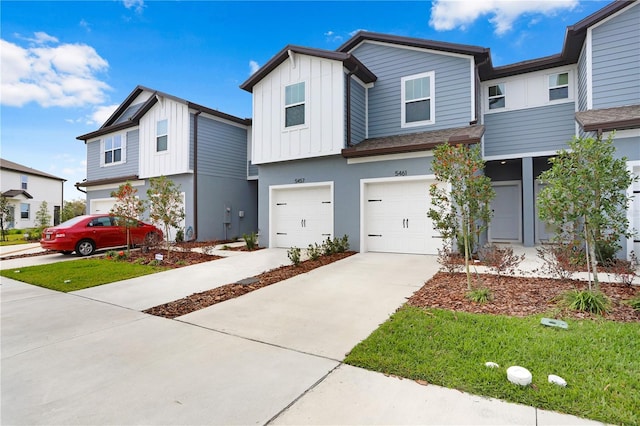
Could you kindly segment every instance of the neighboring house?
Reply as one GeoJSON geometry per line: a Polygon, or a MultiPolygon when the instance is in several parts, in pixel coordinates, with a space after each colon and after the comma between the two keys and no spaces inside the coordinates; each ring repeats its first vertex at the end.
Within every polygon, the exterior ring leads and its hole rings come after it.
{"type": "MultiPolygon", "coordinates": [[[[137,189],[137,196],[146,200],[151,178],[164,175],[180,186],[186,215],[181,227],[184,231],[185,239],[218,240],[238,237],[257,230],[257,177],[249,174],[254,171],[248,160],[251,120],[236,117],[145,87],[137,86],[99,130],[77,137],[85,142],[87,150],[87,179],[75,185],[87,195],[87,208],[90,213],[104,213],[110,211],[115,202],[111,195],[120,185],[129,182],[137,189]]],[[[169,238],[175,239],[175,229],[169,238]]]]}
{"type": "Polygon", "coordinates": [[[36,214],[39,210],[43,202],[47,203],[48,212],[51,219],[50,225],[56,225],[60,223],[61,212],[64,197],[63,190],[65,179],[0,158],[0,168],[1,196],[6,198],[9,202],[12,220],[5,225],[5,229],[17,228],[22,229],[36,227],[36,214]]]}
{"type": "MultiPolygon", "coordinates": [[[[568,29],[561,54],[502,67],[492,67],[489,49],[477,47],[361,31],[335,51],[288,45],[240,86],[253,94],[252,163],[257,165],[260,243],[273,247],[306,246],[334,236],[347,235],[354,250],[435,254],[442,243],[426,214],[431,204],[427,187],[435,181],[431,166],[434,146],[444,143],[482,144],[484,158],[497,195],[492,204],[495,216],[486,237],[491,241],[518,242],[530,246],[549,237],[535,214],[536,176],[549,167],[547,159],[578,134],[616,130],[617,154],[628,156],[630,169],[637,174],[640,160],[640,9],[637,2],[614,2],[568,29]]],[[[637,203],[629,213],[636,228],[640,228],[637,203]]],[[[624,249],[630,251],[633,244],[629,242],[624,249]]]]}

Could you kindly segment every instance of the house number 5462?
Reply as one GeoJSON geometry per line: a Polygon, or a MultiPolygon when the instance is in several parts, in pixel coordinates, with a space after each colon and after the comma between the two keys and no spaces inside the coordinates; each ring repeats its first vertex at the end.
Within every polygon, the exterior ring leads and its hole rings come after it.
{"type": "Polygon", "coordinates": [[[395,176],[407,176],[407,170],[396,170],[395,172],[395,176]]]}

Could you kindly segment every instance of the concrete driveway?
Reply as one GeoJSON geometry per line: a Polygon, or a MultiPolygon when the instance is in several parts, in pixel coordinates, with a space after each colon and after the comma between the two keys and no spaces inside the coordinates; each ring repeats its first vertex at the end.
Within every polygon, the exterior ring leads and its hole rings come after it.
{"type": "MultiPolygon", "coordinates": [[[[424,386],[340,364],[344,354],[376,328],[438,269],[434,257],[364,253],[201,311],[172,320],[150,316],[116,302],[123,294],[122,285],[105,285],[99,294],[64,294],[1,278],[2,320],[1,424],[34,424],[268,424],[422,423],[515,424],[589,424],[581,419],[460,393],[454,390],[424,386]],[[452,417],[448,407],[455,407],[462,414],[452,417]],[[107,289],[113,288],[115,296],[110,298],[107,289]]],[[[198,280],[209,280],[225,263],[208,262],[209,273],[193,267],[182,268],[182,282],[199,286],[198,280]]],[[[134,294],[149,283],[136,281],[130,285],[134,294]]],[[[275,262],[279,262],[281,253],[264,251],[275,262]]]]}

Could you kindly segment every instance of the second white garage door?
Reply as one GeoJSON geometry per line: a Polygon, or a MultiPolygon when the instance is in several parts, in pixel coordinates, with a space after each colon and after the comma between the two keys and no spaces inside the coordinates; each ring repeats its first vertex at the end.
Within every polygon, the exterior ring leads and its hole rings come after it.
{"type": "Polygon", "coordinates": [[[442,240],[434,229],[431,221],[427,216],[427,212],[431,206],[429,187],[435,180],[423,178],[419,180],[411,179],[404,179],[380,181],[363,181],[362,186],[362,238],[366,251],[423,254],[437,254],[437,250],[441,248],[442,240]]]}
{"type": "Polygon", "coordinates": [[[309,244],[318,243],[333,237],[333,198],[332,184],[318,184],[275,187],[270,188],[270,211],[271,247],[281,247],[286,248],[290,247],[307,248],[309,244]]]}

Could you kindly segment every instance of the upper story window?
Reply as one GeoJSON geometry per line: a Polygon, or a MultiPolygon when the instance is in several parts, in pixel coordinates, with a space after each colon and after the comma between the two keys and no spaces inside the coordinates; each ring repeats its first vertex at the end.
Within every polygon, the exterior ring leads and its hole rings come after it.
{"type": "Polygon", "coordinates": [[[489,108],[490,110],[494,109],[505,108],[505,90],[504,85],[505,84],[501,83],[496,85],[490,86],[488,88],[488,94],[489,108]]]}
{"type": "Polygon", "coordinates": [[[290,85],[285,87],[285,127],[291,127],[305,124],[305,82],[301,82],[296,84],[290,85]]]}
{"type": "Polygon", "coordinates": [[[103,154],[102,159],[102,165],[109,165],[121,163],[125,162],[125,139],[124,135],[115,135],[103,139],[102,144],[102,150],[103,154]]]}
{"type": "Polygon", "coordinates": [[[164,119],[157,122],[156,141],[156,151],[158,152],[167,151],[168,147],[168,120],[164,119]]]}
{"type": "Polygon", "coordinates": [[[26,175],[21,175],[21,189],[23,190],[27,190],[28,184],[28,176],[26,175]]]}
{"type": "Polygon", "coordinates": [[[435,78],[434,71],[401,78],[401,85],[402,107],[401,113],[402,127],[406,127],[430,124],[434,123],[434,82],[435,78]]]}
{"type": "Polygon", "coordinates": [[[30,217],[30,204],[26,203],[22,203],[20,204],[21,212],[21,219],[29,219],[30,217]]]}
{"type": "Polygon", "coordinates": [[[549,101],[557,100],[562,99],[567,99],[569,96],[569,74],[567,72],[549,75],[549,101]]]}

